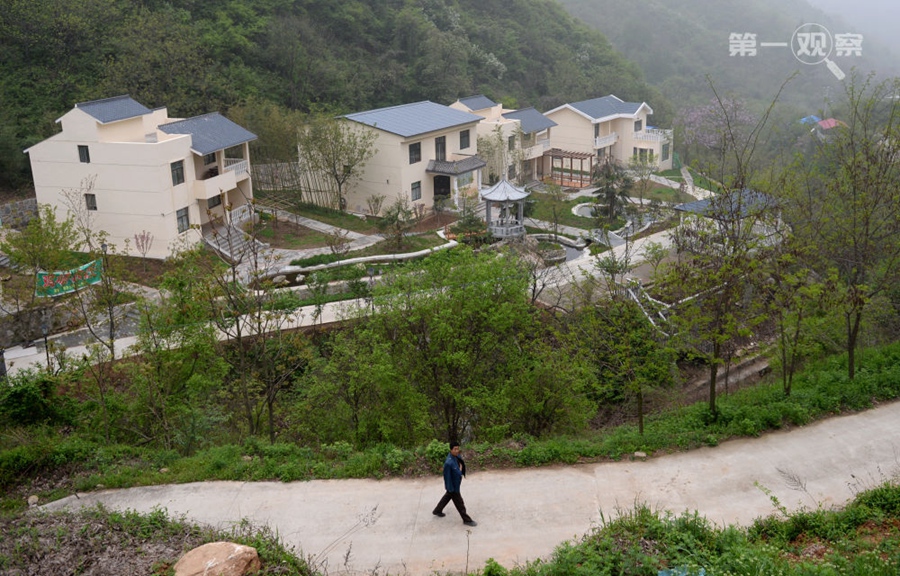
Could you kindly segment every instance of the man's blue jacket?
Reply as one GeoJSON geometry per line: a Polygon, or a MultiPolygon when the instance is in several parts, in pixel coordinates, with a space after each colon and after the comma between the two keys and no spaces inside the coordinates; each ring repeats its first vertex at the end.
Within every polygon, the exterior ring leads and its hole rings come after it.
{"type": "Polygon", "coordinates": [[[446,492],[460,492],[462,478],[465,474],[465,464],[462,458],[455,457],[452,453],[448,453],[443,466],[443,474],[446,492]]]}

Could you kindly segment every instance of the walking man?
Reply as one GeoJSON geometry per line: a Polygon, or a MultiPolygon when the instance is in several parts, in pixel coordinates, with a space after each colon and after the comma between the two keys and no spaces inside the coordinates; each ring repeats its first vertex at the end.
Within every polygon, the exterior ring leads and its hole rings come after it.
{"type": "Polygon", "coordinates": [[[464,524],[468,526],[476,526],[477,524],[468,514],[460,491],[462,479],[465,475],[465,463],[460,456],[460,447],[458,442],[450,442],[450,451],[444,463],[443,472],[444,482],[446,491],[433,511],[434,516],[444,517],[443,508],[452,500],[462,519],[464,524]]]}

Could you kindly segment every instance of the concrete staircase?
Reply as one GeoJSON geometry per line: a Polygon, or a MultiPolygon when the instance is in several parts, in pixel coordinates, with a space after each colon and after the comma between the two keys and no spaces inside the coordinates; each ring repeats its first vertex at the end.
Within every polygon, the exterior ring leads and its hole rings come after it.
{"type": "Polygon", "coordinates": [[[247,256],[255,253],[259,254],[262,250],[267,249],[268,245],[253,238],[235,225],[228,224],[216,226],[205,232],[203,238],[204,242],[223,257],[235,264],[242,262],[247,256]]]}

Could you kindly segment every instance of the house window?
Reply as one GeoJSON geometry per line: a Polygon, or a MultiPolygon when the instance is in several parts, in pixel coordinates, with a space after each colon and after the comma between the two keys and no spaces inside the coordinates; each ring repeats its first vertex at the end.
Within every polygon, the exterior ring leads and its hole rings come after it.
{"type": "Polygon", "coordinates": [[[171,163],[171,170],[172,180],[173,186],[181,184],[185,181],[184,176],[184,166],[183,159],[175,162],[171,163]]]}
{"type": "Polygon", "coordinates": [[[508,167],[508,180],[512,180],[515,179],[516,175],[516,166],[517,165],[513,164],[508,167]]]}
{"type": "Polygon", "coordinates": [[[508,147],[509,151],[514,151],[516,147],[516,139],[515,135],[508,137],[508,147]]]}
{"type": "Polygon", "coordinates": [[[469,186],[473,183],[474,179],[474,172],[469,172],[462,174],[457,177],[457,188],[465,188],[469,186]]]}
{"type": "Polygon", "coordinates": [[[97,209],[96,194],[91,193],[84,194],[86,209],[90,211],[96,211],[97,209]]]}
{"type": "Polygon", "coordinates": [[[188,230],[190,226],[189,215],[189,209],[186,207],[181,209],[176,212],[177,224],[179,234],[188,230]]]}
{"type": "Polygon", "coordinates": [[[216,153],[215,152],[204,155],[203,160],[204,166],[214,164],[216,163],[216,153]]]}
{"type": "Polygon", "coordinates": [[[409,145],[409,163],[413,164],[421,161],[421,143],[414,143],[409,145]]]}
{"type": "Polygon", "coordinates": [[[634,132],[638,132],[642,131],[643,127],[643,123],[642,120],[638,120],[634,122],[634,132]]]}
{"type": "Polygon", "coordinates": [[[422,195],[421,190],[421,181],[417,181],[412,183],[411,190],[411,200],[414,201],[420,200],[422,195]]]}
{"type": "Polygon", "coordinates": [[[221,196],[217,195],[217,196],[212,197],[207,200],[207,209],[211,209],[221,205],[222,204],[222,200],[221,196]]]}
{"type": "Polygon", "coordinates": [[[600,133],[600,125],[598,124],[594,124],[594,137],[597,138],[599,137],[600,133]]]}
{"type": "Polygon", "coordinates": [[[666,162],[669,158],[670,152],[670,143],[666,143],[662,145],[661,156],[662,156],[661,160],[666,162]]]}
{"type": "Polygon", "coordinates": [[[78,145],[78,149],[79,157],[81,163],[90,163],[90,158],[89,149],[87,145],[78,145]]]}
{"type": "Polygon", "coordinates": [[[460,132],[460,149],[466,149],[470,147],[470,130],[464,130],[460,132]]]}
{"type": "Polygon", "coordinates": [[[435,152],[436,160],[441,161],[446,161],[446,136],[442,136],[435,139],[435,152]]]}

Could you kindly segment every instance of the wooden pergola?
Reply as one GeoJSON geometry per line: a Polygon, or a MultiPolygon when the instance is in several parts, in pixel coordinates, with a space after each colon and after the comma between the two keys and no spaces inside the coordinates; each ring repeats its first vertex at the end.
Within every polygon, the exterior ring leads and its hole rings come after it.
{"type": "Polygon", "coordinates": [[[567,151],[555,147],[545,154],[551,158],[551,170],[550,177],[553,182],[565,187],[582,188],[590,186],[592,182],[592,172],[595,154],[591,153],[567,151]]]}

